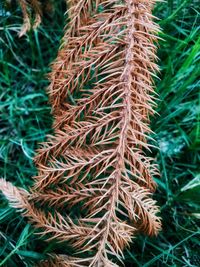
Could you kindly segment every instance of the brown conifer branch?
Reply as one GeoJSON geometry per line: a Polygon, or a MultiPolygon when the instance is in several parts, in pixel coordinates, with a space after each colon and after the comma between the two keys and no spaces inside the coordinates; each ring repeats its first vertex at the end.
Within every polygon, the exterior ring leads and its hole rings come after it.
{"type": "Polygon", "coordinates": [[[41,3],[37,0],[33,0],[29,1],[25,0],[18,0],[20,6],[22,11],[23,17],[23,24],[21,30],[19,34],[19,37],[22,37],[28,31],[31,29],[31,20],[28,8],[30,4],[31,9],[34,11],[35,15],[34,24],[33,22],[33,27],[34,29],[38,27],[39,26],[41,22],[42,10],[40,4],[41,3]]]}
{"type": "Polygon", "coordinates": [[[158,208],[150,193],[156,188],[152,178],[157,173],[157,169],[150,158],[145,155],[143,150],[151,148],[147,142],[148,135],[151,131],[148,126],[150,114],[154,113],[153,78],[158,68],[154,62],[156,49],[155,43],[157,39],[156,34],[159,29],[152,21],[153,17],[151,13],[155,0],[125,0],[121,2],[110,0],[95,3],[94,7],[90,11],[91,1],[81,0],[71,2],[70,14],[71,22],[69,29],[63,39],[63,46],[54,64],[50,79],[49,95],[55,118],[55,136],[50,136],[38,151],[35,161],[38,169],[35,185],[31,189],[31,193],[26,195],[14,188],[10,189],[5,183],[1,181],[0,188],[14,207],[24,209],[24,216],[28,217],[38,227],[43,229],[42,234],[51,234],[49,240],[54,238],[64,241],[68,241],[77,252],[85,252],[86,258],[72,258],[60,256],[50,259],[49,264],[59,264],[63,266],[88,266],[92,267],[103,266],[119,266],[123,254],[123,250],[131,241],[136,231],[142,231],[149,235],[156,235],[160,228],[160,218],[156,216],[158,208]],[[80,205],[78,218],[62,216],[62,212],[69,210],[80,205]],[[37,202],[43,209],[47,205],[54,210],[54,217],[50,212],[46,213],[34,208],[37,202]],[[100,14],[96,10],[100,5],[104,8],[100,14]],[[69,104],[70,96],[74,102],[69,104]],[[92,85],[86,85],[89,80],[92,85]],[[12,193],[17,195],[12,199],[12,193]],[[95,75],[96,81],[92,81],[95,75]]]}
{"type": "MultiPolygon", "coordinates": [[[[131,209],[127,211],[136,222],[136,217],[139,216],[140,226],[137,227],[151,234],[155,234],[159,228],[160,224],[159,220],[154,216],[158,209],[154,206],[155,203],[145,198],[140,199],[136,193],[136,184],[130,182],[128,176],[125,172],[125,164],[124,160],[128,137],[136,142],[131,142],[130,147],[139,145],[140,150],[142,146],[142,141],[147,141],[141,137],[140,132],[144,133],[150,131],[144,122],[148,120],[148,114],[152,111],[151,107],[146,104],[148,100],[151,102],[151,98],[147,95],[142,96],[141,92],[134,91],[134,98],[131,94],[131,88],[134,75],[141,80],[142,88],[147,89],[151,92],[153,90],[149,87],[151,84],[151,80],[147,79],[145,75],[149,78],[150,73],[145,65],[144,74],[138,73],[133,75],[132,66],[132,56],[136,56],[137,59],[145,61],[148,63],[147,59],[140,56],[140,49],[144,48],[146,43],[143,43],[142,46],[137,46],[139,57],[132,52],[133,48],[135,48],[131,42],[132,38],[132,34],[130,34],[132,28],[127,30],[131,36],[127,43],[129,46],[124,54],[129,55],[124,68],[113,69],[106,72],[105,69],[103,74],[109,73],[108,78],[111,78],[111,82],[104,83],[103,86],[110,86],[113,78],[116,74],[116,70],[118,71],[117,75],[121,77],[117,84],[124,87],[123,94],[119,96],[123,99],[122,106],[124,110],[121,113],[121,129],[118,144],[113,155],[112,156],[116,159],[106,166],[109,167],[115,167],[113,172],[110,176],[106,178],[103,187],[110,186],[110,189],[107,188],[109,197],[108,199],[107,194],[101,197],[101,205],[96,208],[90,200],[89,203],[92,208],[88,216],[87,223],[93,223],[96,215],[109,203],[110,203],[104,216],[96,219],[96,225],[98,226],[102,224],[105,218],[106,222],[102,231],[100,241],[95,244],[95,248],[98,244],[97,252],[90,264],[92,266],[98,264],[107,264],[107,254],[105,246],[109,244],[110,252],[111,253],[116,250],[120,251],[121,248],[117,245],[119,241],[112,243],[116,246],[114,250],[109,242],[112,237],[108,236],[108,232],[115,233],[111,230],[113,226],[112,221],[114,219],[114,225],[120,225],[120,221],[116,217],[115,212],[116,208],[114,203],[118,196],[119,186],[120,180],[124,180],[130,184],[127,191],[127,186],[124,186],[123,191],[123,195],[121,192],[121,197],[127,204],[127,197],[129,200],[129,206],[132,201],[136,201],[135,202],[137,212],[131,209]],[[133,131],[131,129],[137,130],[137,134],[134,139],[129,136],[133,131]],[[143,205],[148,207],[143,209],[140,215],[137,214],[138,210],[137,205],[138,205],[140,211],[142,206],[143,205]],[[131,121],[131,116],[135,119],[135,123],[134,127],[130,127],[131,121]],[[132,112],[130,106],[133,107],[133,103],[136,103],[136,111],[132,112]],[[115,186],[112,186],[113,180],[113,177],[116,177],[116,182],[115,186]],[[109,183],[109,179],[112,179],[112,183],[109,183]],[[148,228],[144,227],[148,224],[148,228]],[[144,97],[144,100],[139,98],[144,97]]],[[[136,150],[135,152],[128,150],[129,157],[135,158],[141,167],[142,163],[139,159],[142,155],[136,150]]],[[[148,192],[139,187],[140,195],[147,197],[148,192]]],[[[104,114],[93,109],[92,112],[100,114],[103,119],[104,114]]],[[[101,145],[107,145],[107,140],[101,140],[101,145]]],[[[94,202],[100,203],[98,199],[93,196],[94,202]]],[[[132,21],[130,21],[130,26],[136,24],[132,21]]],[[[148,161],[144,169],[148,170],[148,161]]],[[[156,67],[151,64],[149,67],[153,69],[156,67]]],[[[94,249],[94,245],[87,248],[88,249],[94,249]]],[[[147,34],[148,38],[155,38],[152,36],[147,34]]],[[[152,51],[149,52],[150,56],[152,56],[152,51]]],[[[100,186],[99,180],[96,185],[100,186]]],[[[129,12],[132,7],[133,6],[129,6],[129,12]]],[[[149,180],[149,187],[152,182],[149,180]]],[[[137,78],[135,87],[137,88],[137,78]]],[[[95,191],[100,191],[98,187],[95,191]]],[[[118,253],[114,255],[118,258],[118,253]]],[[[98,145],[96,141],[94,145],[98,145]]],[[[90,187],[87,191],[91,191],[90,187]]],[[[123,208],[127,208],[126,204],[123,208]]],[[[91,183],[94,187],[94,182],[91,183]]],[[[139,36],[141,34],[137,31],[139,36]]],[[[120,183],[120,190],[122,186],[120,183]]],[[[154,46],[149,47],[154,48],[154,46]]],[[[146,177],[147,172],[145,172],[146,177]]]]}

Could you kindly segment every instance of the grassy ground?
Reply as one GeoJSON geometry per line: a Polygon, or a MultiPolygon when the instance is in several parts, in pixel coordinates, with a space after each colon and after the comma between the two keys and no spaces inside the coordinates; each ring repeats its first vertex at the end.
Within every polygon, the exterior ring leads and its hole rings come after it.
{"type": "MultiPolygon", "coordinates": [[[[161,208],[161,215],[163,219],[163,230],[157,238],[147,238],[140,235],[125,254],[125,262],[127,267],[136,266],[191,266],[189,267],[200,266],[200,248],[198,223],[200,218],[200,172],[198,164],[200,160],[200,94],[198,76],[200,76],[199,60],[200,50],[200,40],[199,33],[200,17],[199,0],[169,0],[164,3],[158,3],[154,13],[160,18],[159,22],[163,30],[161,37],[159,52],[161,72],[159,76],[161,80],[156,82],[157,90],[160,96],[157,110],[159,114],[152,121],[152,127],[156,134],[156,139],[160,150],[154,152],[161,171],[161,178],[156,180],[159,186],[155,196],[161,208]]],[[[51,132],[51,123],[50,108],[45,91],[48,82],[45,75],[49,70],[49,63],[55,58],[60,38],[62,34],[64,8],[59,2],[54,17],[46,16],[43,26],[36,32],[31,32],[21,39],[17,37],[21,22],[20,10],[13,6],[9,12],[0,4],[0,125],[0,172],[1,176],[21,187],[27,188],[32,182],[32,177],[36,172],[32,159],[37,144],[45,139],[46,134],[51,132]]],[[[34,234],[34,229],[18,214],[10,208],[1,194],[0,199],[0,266],[16,267],[32,266],[48,252],[61,252],[65,249],[62,245],[48,244],[34,234]]]]}

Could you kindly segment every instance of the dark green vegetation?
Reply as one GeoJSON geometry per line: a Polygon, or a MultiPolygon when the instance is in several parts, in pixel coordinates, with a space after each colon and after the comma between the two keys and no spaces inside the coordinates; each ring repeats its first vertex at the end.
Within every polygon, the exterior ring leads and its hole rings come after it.
{"type": "MultiPolygon", "coordinates": [[[[200,27],[199,0],[169,0],[164,3],[158,3],[154,13],[160,18],[159,22],[163,30],[158,55],[160,59],[159,64],[161,69],[160,78],[156,83],[159,99],[157,111],[160,115],[152,119],[152,128],[156,133],[155,137],[160,150],[153,152],[160,167],[161,177],[156,179],[158,187],[155,197],[161,207],[161,216],[163,220],[163,230],[157,238],[147,238],[139,235],[131,247],[125,252],[126,267],[137,266],[145,267],[150,266],[200,266],[199,242],[200,232],[198,225],[200,218],[200,172],[199,168],[200,156],[200,94],[198,76],[200,76],[199,58],[200,52],[200,42],[199,31],[200,27]]],[[[26,188],[32,183],[32,178],[36,173],[32,159],[37,144],[45,139],[46,135],[51,132],[51,124],[50,107],[45,91],[48,82],[45,75],[50,71],[49,63],[55,58],[62,32],[64,21],[64,6],[58,3],[55,13],[51,16],[46,16],[42,26],[37,31],[28,33],[25,37],[18,38],[17,33],[22,22],[20,10],[13,6],[6,11],[5,7],[0,5],[0,130],[0,172],[1,176],[19,186],[26,188]]],[[[66,248],[63,244],[46,243],[34,233],[34,229],[13,209],[9,207],[1,194],[0,201],[0,266],[16,267],[32,266],[47,253],[56,252],[62,253],[66,248]]]]}

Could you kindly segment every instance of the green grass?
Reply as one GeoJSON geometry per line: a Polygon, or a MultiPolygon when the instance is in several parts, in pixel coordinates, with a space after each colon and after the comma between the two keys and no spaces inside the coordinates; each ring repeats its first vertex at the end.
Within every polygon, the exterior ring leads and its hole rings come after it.
{"type": "MultiPolygon", "coordinates": [[[[161,215],[163,223],[163,229],[157,238],[149,238],[142,236],[138,236],[131,247],[125,252],[125,262],[127,267],[138,266],[146,267],[151,266],[188,266],[192,267],[200,266],[199,243],[200,232],[198,225],[200,218],[200,171],[199,167],[200,157],[200,95],[199,84],[200,70],[199,66],[200,48],[200,15],[199,0],[169,0],[163,3],[158,3],[154,13],[160,18],[159,22],[163,30],[160,37],[164,39],[159,42],[159,63],[161,70],[156,86],[159,98],[157,111],[159,115],[152,119],[152,128],[156,133],[155,137],[160,149],[153,152],[160,167],[161,177],[156,179],[158,187],[155,197],[161,207],[161,215]]],[[[37,31],[28,33],[25,37],[19,39],[17,33],[22,22],[20,10],[13,6],[10,14],[0,7],[0,128],[0,172],[1,176],[19,186],[26,188],[32,183],[32,178],[36,173],[32,158],[38,143],[44,141],[46,135],[51,132],[51,124],[50,107],[45,90],[48,83],[46,75],[50,69],[49,64],[55,58],[60,39],[62,35],[64,7],[59,2],[55,14],[44,19],[43,26],[37,31]]],[[[34,234],[34,229],[16,211],[9,207],[1,194],[0,199],[0,266],[16,267],[32,266],[50,252],[61,252],[65,250],[64,246],[53,243],[45,243],[39,236],[34,234]]]]}

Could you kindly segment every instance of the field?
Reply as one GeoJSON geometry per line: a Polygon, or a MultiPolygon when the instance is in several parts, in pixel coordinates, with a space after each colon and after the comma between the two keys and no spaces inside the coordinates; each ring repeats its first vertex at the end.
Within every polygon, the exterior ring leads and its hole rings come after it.
{"type": "MultiPolygon", "coordinates": [[[[160,68],[159,79],[155,81],[159,100],[157,102],[157,115],[151,120],[151,127],[155,133],[155,137],[158,148],[152,152],[159,166],[161,177],[156,179],[158,186],[155,196],[161,209],[161,213],[163,228],[161,233],[155,238],[148,238],[140,235],[136,237],[132,245],[125,251],[125,263],[127,267],[136,266],[146,267],[150,266],[191,267],[200,266],[200,232],[199,228],[200,212],[200,171],[199,167],[200,157],[200,92],[199,88],[200,66],[199,58],[200,54],[200,8],[198,0],[169,0],[156,5],[154,12],[162,29],[160,36],[158,55],[160,68]]],[[[22,21],[20,9],[16,5],[8,6],[4,2],[0,4],[0,175],[16,185],[27,189],[33,182],[32,177],[37,173],[33,161],[34,152],[39,143],[45,140],[47,134],[52,133],[51,127],[52,119],[50,114],[51,110],[45,90],[48,84],[47,74],[50,70],[50,64],[56,56],[60,40],[63,34],[63,26],[65,22],[64,14],[65,6],[62,2],[58,1],[54,14],[45,17],[42,26],[36,31],[32,31],[19,39],[18,34],[22,21]]],[[[13,209],[9,205],[1,193],[0,198],[0,266],[14,267],[33,266],[49,253],[65,252],[66,248],[63,244],[47,243],[36,234],[34,228],[13,209]]]]}

